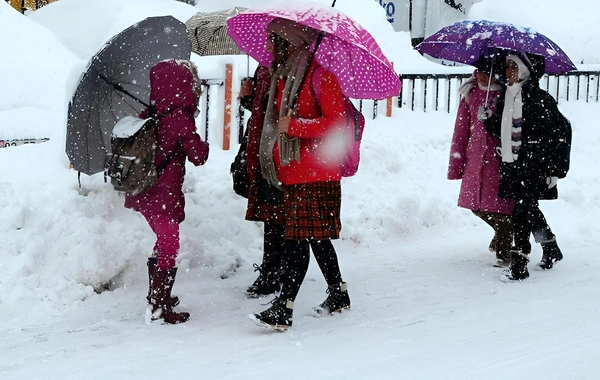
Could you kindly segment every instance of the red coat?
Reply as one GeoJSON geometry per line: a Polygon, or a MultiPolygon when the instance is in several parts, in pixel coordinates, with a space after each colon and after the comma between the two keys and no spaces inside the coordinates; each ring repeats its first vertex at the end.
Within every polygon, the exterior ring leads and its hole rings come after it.
{"type": "MultiPolygon", "coordinates": [[[[185,172],[186,158],[196,166],[204,164],[208,157],[209,149],[208,143],[202,141],[196,130],[194,115],[198,101],[195,97],[192,86],[194,79],[189,69],[185,66],[173,60],[157,63],[150,72],[151,93],[150,100],[156,107],[158,116],[169,108],[171,112],[159,120],[157,131],[158,151],[155,162],[158,167],[173,151],[177,152],[172,157],[159,178],[158,183],[144,194],[133,196],[126,196],[125,207],[141,212],[146,218],[156,214],[163,214],[180,223],[184,220],[185,199],[182,189],[185,172]]],[[[140,117],[145,116],[148,111],[144,111],[140,117]]]]}
{"type": "MultiPolygon", "coordinates": [[[[298,117],[290,122],[288,134],[300,139],[300,161],[294,161],[288,166],[281,166],[280,161],[278,143],[274,148],[274,156],[280,181],[286,185],[330,181],[341,181],[341,174],[339,157],[332,157],[332,148],[330,136],[342,128],[346,120],[343,93],[337,80],[331,72],[325,70],[322,79],[322,86],[319,104],[312,89],[312,75],[318,64],[314,61],[310,68],[299,94],[297,112],[298,117]]],[[[280,104],[284,85],[284,81],[280,79],[278,91],[278,105],[280,104]]]]}

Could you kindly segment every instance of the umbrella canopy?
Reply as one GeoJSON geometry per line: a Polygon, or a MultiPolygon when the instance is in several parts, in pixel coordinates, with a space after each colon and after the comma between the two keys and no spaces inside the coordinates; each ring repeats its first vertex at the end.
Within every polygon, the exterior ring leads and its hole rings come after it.
{"type": "Polygon", "coordinates": [[[494,48],[511,51],[536,54],[544,57],[546,73],[560,74],[577,69],[575,65],[558,45],[542,34],[525,27],[519,27],[508,23],[494,22],[485,20],[471,21],[467,20],[455,23],[440,30],[417,45],[415,49],[422,53],[435,58],[474,65],[480,56],[492,53],[494,48]]]}
{"type": "Polygon", "coordinates": [[[318,4],[304,2],[301,4],[289,3],[263,8],[248,10],[227,20],[229,34],[241,49],[263,65],[268,66],[273,58],[271,53],[266,49],[267,33],[267,26],[275,18],[284,18],[323,32],[323,37],[314,56],[319,64],[332,72],[338,80],[345,95],[356,99],[382,99],[399,95],[401,84],[400,79],[370,33],[350,17],[333,8],[318,4]]]}
{"type": "Polygon", "coordinates": [[[150,87],[149,70],[158,62],[167,59],[190,59],[191,46],[184,24],[171,16],[148,18],[132,26],[110,39],[100,51],[92,57],[69,104],[66,143],[66,152],[74,169],[89,175],[103,171],[105,154],[109,152],[112,129],[118,120],[125,116],[139,114],[149,103],[150,87]]]}
{"type": "Polygon", "coordinates": [[[190,18],[186,23],[188,34],[192,44],[192,50],[201,56],[222,55],[240,55],[244,54],[227,33],[227,27],[226,20],[230,17],[238,14],[247,8],[235,7],[227,10],[204,13],[198,13],[190,18]]]}

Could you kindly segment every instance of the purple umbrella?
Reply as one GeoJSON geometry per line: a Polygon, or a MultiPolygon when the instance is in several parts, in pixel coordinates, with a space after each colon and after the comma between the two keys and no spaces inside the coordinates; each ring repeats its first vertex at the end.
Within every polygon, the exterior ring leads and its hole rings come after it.
{"type": "Polygon", "coordinates": [[[285,7],[275,8],[271,7],[248,10],[227,20],[229,34],[240,48],[263,65],[268,67],[273,57],[266,48],[267,34],[267,25],[276,17],[291,20],[324,32],[323,37],[314,56],[318,63],[332,72],[338,80],[345,95],[357,99],[383,99],[399,95],[401,82],[391,65],[370,33],[348,16],[335,9],[312,3],[290,4],[285,3],[285,7]]]}
{"type": "Polygon", "coordinates": [[[468,20],[455,23],[440,30],[426,39],[415,48],[421,53],[436,58],[473,65],[478,59],[482,55],[491,53],[495,48],[511,51],[537,54],[544,58],[547,73],[560,74],[577,69],[574,64],[558,45],[542,34],[536,32],[529,28],[516,26],[508,23],[494,22],[485,20],[473,21],[468,20]]]}

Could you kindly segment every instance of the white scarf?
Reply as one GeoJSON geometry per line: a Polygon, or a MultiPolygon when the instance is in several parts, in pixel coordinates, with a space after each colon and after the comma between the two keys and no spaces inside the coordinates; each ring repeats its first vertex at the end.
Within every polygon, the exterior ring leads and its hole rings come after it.
{"type": "Polygon", "coordinates": [[[505,93],[505,101],[501,123],[501,143],[500,152],[503,162],[513,162],[518,159],[518,154],[513,154],[513,146],[521,147],[521,139],[513,140],[513,136],[520,134],[521,130],[520,123],[517,127],[513,121],[522,119],[522,87],[530,78],[530,71],[519,56],[513,55],[509,55],[506,61],[512,61],[516,63],[518,67],[518,82],[508,86],[505,93]]]}
{"type": "Polygon", "coordinates": [[[508,86],[506,90],[504,107],[502,115],[501,128],[501,156],[503,162],[513,162],[518,158],[517,154],[513,154],[513,145],[520,145],[522,141],[513,141],[513,133],[521,133],[521,127],[516,128],[513,124],[513,120],[522,119],[522,85],[527,81],[522,81],[508,86]]]}

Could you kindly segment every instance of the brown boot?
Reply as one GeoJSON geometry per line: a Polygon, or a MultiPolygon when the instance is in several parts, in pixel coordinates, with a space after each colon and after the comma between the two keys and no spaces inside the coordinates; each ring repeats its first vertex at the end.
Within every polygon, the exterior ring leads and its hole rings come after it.
{"type": "Polygon", "coordinates": [[[493,221],[496,239],[496,251],[497,265],[502,266],[507,266],[510,264],[512,255],[511,252],[513,240],[513,234],[512,217],[508,215],[494,214],[492,221],[493,221]]]}
{"type": "Polygon", "coordinates": [[[170,301],[172,288],[173,287],[177,271],[177,267],[164,272],[157,267],[151,280],[150,303],[152,307],[152,320],[156,320],[163,319],[165,323],[172,324],[176,324],[185,322],[189,320],[190,314],[186,312],[176,312],[174,311],[170,301]]]}
{"type": "MultiPolygon", "coordinates": [[[[148,258],[147,264],[148,268],[149,288],[147,298],[148,303],[149,305],[151,300],[150,300],[152,284],[152,279],[156,270],[157,266],[157,258],[153,256],[152,256],[148,258]]],[[[171,307],[173,308],[179,305],[180,301],[178,297],[176,296],[172,296],[171,298],[170,296],[171,303],[171,307]]]]}

